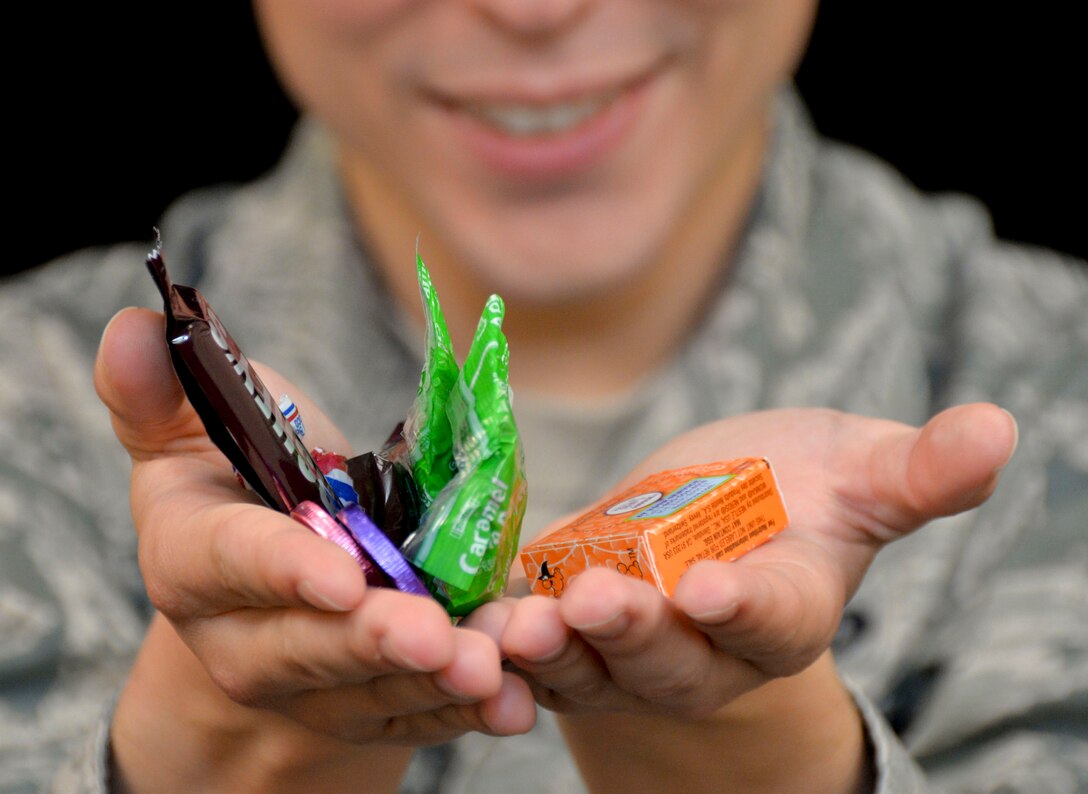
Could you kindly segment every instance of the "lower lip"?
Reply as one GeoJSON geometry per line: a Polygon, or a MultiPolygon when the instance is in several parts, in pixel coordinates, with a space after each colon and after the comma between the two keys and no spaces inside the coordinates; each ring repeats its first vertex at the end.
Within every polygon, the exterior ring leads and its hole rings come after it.
{"type": "Polygon", "coordinates": [[[576,126],[558,133],[532,136],[518,136],[507,134],[469,114],[452,108],[441,108],[454,136],[474,158],[483,163],[486,168],[503,177],[537,181],[550,181],[573,177],[601,163],[620,146],[635,126],[645,104],[650,80],[645,79],[627,89],[608,105],[576,126]]]}

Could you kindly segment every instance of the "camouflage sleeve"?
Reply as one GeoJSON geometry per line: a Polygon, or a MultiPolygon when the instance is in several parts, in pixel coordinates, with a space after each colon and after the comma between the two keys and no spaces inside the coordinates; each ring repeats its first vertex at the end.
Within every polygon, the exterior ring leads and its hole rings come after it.
{"type": "Polygon", "coordinates": [[[135,545],[127,501],[128,464],[93,389],[92,362],[102,329],[112,312],[137,298],[127,288],[143,257],[128,248],[84,256],[5,283],[0,291],[0,415],[0,447],[7,451],[0,466],[0,792],[40,791],[67,761],[80,757],[80,748],[89,738],[99,750],[84,758],[78,784],[68,790],[94,790],[104,785],[101,740],[107,728],[102,713],[123,679],[141,639],[149,612],[135,562],[135,545]]]}
{"type": "Polygon", "coordinates": [[[90,727],[85,738],[67,758],[49,782],[48,790],[49,794],[107,794],[111,789],[109,736],[112,712],[112,707],[103,710],[97,722],[90,727]]]}
{"type": "Polygon", "coordinates": [[[861,689],[846,678],[845,683],[853,698],[864,723],[869,750],[876,776],[875,794],[919,794],[928,790],[924,773],[893,731],[881,711],[861,689]]]}
{"type": "Polygon", "coordinates": [[[1088,792],[1088,310],[1088,266],[1030,249],[998,244],[971,257],[964,272],[964,294],[970,297],[961,311],[964,366],[949,395],[955,403],[990,398],[1018,417],[1021,441],[998,490],[978,514],[958,552],[955,571],[942,595],[949,615],[934,631],[937,654],[919,713],[905,733],[910,749],[924,762],[933,782],[953,791],[1088,792]]]}
{"type": "Polygon", "coordinates": [[[1088,311],[1088,268],[1047,253],[1000,245],[976,253],[961,273],[963,302],[955,308],[958,348],[948,351],[952,362],[942,401],[951,404],[989,399],[1008,409],[1019,420],[1019,446],[991,500],[973,512],[937,522],[883,551],[846,618],[868,624],[872,649],[846,655],[848,671],[880,709],[856,690],[880,772],[880,792],[941,791],[968,792],[1088,792],[1088,311]]]}

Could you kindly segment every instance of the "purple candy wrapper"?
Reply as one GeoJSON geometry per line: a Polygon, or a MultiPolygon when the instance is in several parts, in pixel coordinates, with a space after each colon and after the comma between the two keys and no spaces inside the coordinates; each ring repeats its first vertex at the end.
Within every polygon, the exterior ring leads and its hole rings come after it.
{"type": "Polygon", "coordinates": [[[410,565],[384,533],[371,520],[360,506],[352,503],[338,513],[337,519],[347,530],[373,561],[394,583],[399,591],[431,597],[429,592],[410,565]]]}

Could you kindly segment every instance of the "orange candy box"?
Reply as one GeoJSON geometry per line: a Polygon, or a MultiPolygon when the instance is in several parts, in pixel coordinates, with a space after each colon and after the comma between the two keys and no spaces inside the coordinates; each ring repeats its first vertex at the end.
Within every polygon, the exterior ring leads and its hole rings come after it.
{"type": "Polygon", "coordinates": [[[667,596],[672,594],[682,574],[700,559],[733,560],[760,545],[788,526],[788,515],[769,462],[762,458],[744,458],[730,461],[698,465],[654,474],[619,494],[605,500],[570,523],[525,547],[520,556],[533,593],[560,597],[572,579],[589,567],[604,566],[652,583],[667,596]]]}

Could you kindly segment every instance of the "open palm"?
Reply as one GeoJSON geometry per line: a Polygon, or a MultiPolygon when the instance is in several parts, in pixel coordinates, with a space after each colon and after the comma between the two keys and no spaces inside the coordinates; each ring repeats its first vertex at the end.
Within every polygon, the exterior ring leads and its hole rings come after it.
{"type": "Polygon", "coordinates": [[[475,625],[494,634],[544,706],[561,711],[611,710],[660,712],[688,716],[706,715],[771,679],[801,672],[827,651],[842,611],[880,548],[934,518],[970,508],[987,499],[1016,444],[1015,422],[996,406],[981,404],[948,409],[921,428],[821,409],[778,410],[727,419],[692,430],[657,451],[632,472],[617,491],[655,471],[749,455],[764,456],[772,462],[791,517],[790,528],[734,563],[701,561],[683,576],[671,600],[641,581],[604,569],[591,569],[569,584],[561,599],[537,596],[485,606],[472,618],[475,625]]]}

